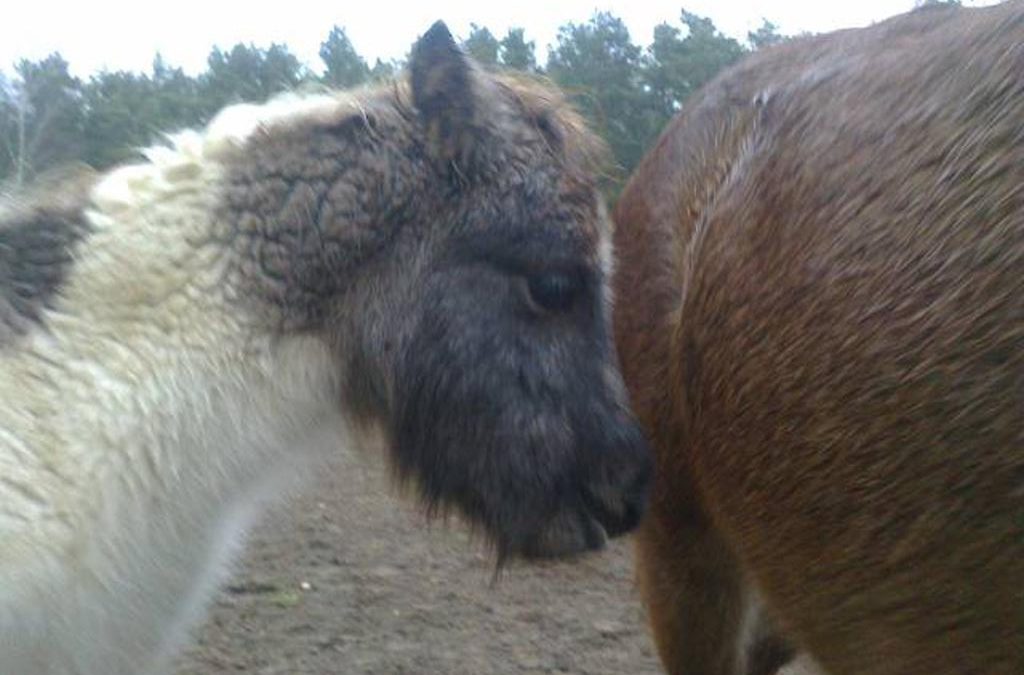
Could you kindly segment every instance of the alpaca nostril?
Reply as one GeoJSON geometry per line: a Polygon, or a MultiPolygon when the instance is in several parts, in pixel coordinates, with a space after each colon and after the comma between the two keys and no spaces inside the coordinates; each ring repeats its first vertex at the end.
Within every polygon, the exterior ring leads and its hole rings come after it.
{"type": "Polygon", "coordinates": [[[586,507],[605,529],[609,537],[616,537],[628,533],[637,527],[646,509],[648,479],[645,473],[636,474],[626,481],[614,486],[606,484],[588,486],[584,491],[584,500],[586,507]]]}
{"type": "MultiPolygon", "coordinates": [[[[644,472],[635,476],[630,486],[623,495],[622,502],[622,515],[620,521],[621,531],[616,534],[624,534],[636,528],[639,524],[646,510],[649,484],[649,473],[644,472]]],[[[610,536],[615,536],[609,532],[610,536]]]]}
{"type": "Polygon", "coordinates": [[[653,479],[653,460],[646,444],[642,441],[632,445],[629,449],[632,461],[620,463],[614,469],[606,467],[602,477],[588,484],[583,492],[586,505],[593,515],[605,528],[609,537],[621,536],[635,529],[639,524],[645,512],[653,479]]]}

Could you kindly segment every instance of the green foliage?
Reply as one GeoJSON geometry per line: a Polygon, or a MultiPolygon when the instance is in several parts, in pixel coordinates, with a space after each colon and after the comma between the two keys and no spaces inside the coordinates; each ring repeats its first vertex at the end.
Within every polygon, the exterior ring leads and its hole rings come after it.
{"type": "Polygon", "coordinates": [[[776,44],[784,42],[787,38],[779,33],[777,25],[763,18],[762,24],[757,30],[748,32],[747,37],[748,41],[752,48],[756,50],[776,44]]]}
{"type": "Polygon", "coordinates": [[[17,81],[7,86],[3,108],[4,120],[0,123],[5,133],[3,145],[10,178],[19,183],[30,178],[43,169],[82,157],[84,146],[84,111],[81,82],[70,74],[67,61],[58,54],[53,54],[36,63],[24,59],[15,66],[17,81]]]}
{"type": "Polygon", "coordinates": [[[152,101],[149,109],[152,115],[150,128],[164,132],[193,127],[207,120],[209,106],[202,101],[197,79],[188,76],[181,68],[174,68],[167,65],[158,53],[153,62],[150,80],[152,101]]]}
{"type": "Polygon", "coordinates": [[[84,123],[84,158],[87,163],[96,166],[108,166],[132,157],[136,148],[150,143],[153,131],[154,111],[150,109],[153,86],[148,77],[128,72],[105,73],[94,76],[84,89],[83,100],[86,112],[84,123]]]}
{"type": "Polygon", "coordinates": [[[208,71],[199,77],[199,89],[201,98],[209,115],[230,103],[247,101],[252,102],[263,102],[275,93],[294,88],[309,75],[297,58],[283,45],[273,44],[265,50],[251,45],[236,44],[229,52],[214,48],[208,58],[208,71]]]}
{"type": "MultiPolygon", "coordinates": [[[[261,100],[314,79],[334,88],[347,88],[399,76],[403,62],[376,60],[372,68],[356,50],[343,27],[333,26],[318,50],[325,70],[319,79],[283,45],[273,44],[266,48],[242,44],[210,51],[206,70],[193,78],[156,55],[150,73],[100,72],[83,82],[72,76],[64,59],[57,53],[37,62],[21,61],[9,78],[0,73],[0,179],[25,180],[50,166],[79,159],[101,168],[134,158],[138,149],[154,142],[159,134],[202,124],[227,103],[261,100]]],[[[720,33],[709,19],[683,11],[677,24],[663,23],[654,30],[653,40],[646,48],[634,43],[623,21],[610,13],[598,13],[585,22],[562,25],[543,70],[567,91],[595,129],[606,138],[623,173],[631,170],[658,133],[690,94],[747,51],[739,42],[720,33]]],[[[527,39],[523,28],[512,28],[500,41],[488,28],[473,23],[463,47],[483,64],[540,73],[534,42],[527,39]]],[[[766,21],[746,38],[754,50],[786,39],[773,23],[766,21]]]]}
{"type": "Polygon", "coordinates": [[[395,78],[399,72],[403,69],[404,65],[401,61],[383,61],[378,58],[375,62],[374,66],[370,69],[369,77],[371,81],[377,82],[389,80],[395,78]]]}
{"type": "Polygon", "coordinates": [[[560,30],[556,47],[550,52],[547,71],[550,76],[573,95],[582,111],[608,142],[621,169],[626,173],[632,170],[646,149],[687,97],[720,71],[740,58],[746,51],[739,42],[720,33],[709,19],[682,11],[679,27],[664,23],[656,27],[651,45],[645,50],[633,44],[625,26],[619,18],[607,13],[597,13],[587,24],[569,24],[560,30]]]}
{"type": "Polygon", "coordinates": [[[525,40],[525,31],[521,28],[511,28],[500,44],[500,59],[502,64],[508,68],[528,72],[533,72],[537,70],[537,66],[535,54],[535,42],[525,40]]]}
{"type": "Polygon", "coordinates": [[[525,40],[525,31],[521,28],[512,28],[500,42],[489,29],[471,23],[470,35],[462,44],[463,49],[478,62],[488,67],[499,66],[534,73],[537,69],[535,53],[535,42],[525,40]]]}
{"type": "Polygon", "coordinates": [[[462,44],[463,49],[478,62],[486,66],[493,66],[498,64],[500,44],[490,30],[473,23],[471,26],[470,35],[462,44]]]}
{"type": "Polygon", "coordinates": [[[659,112],[666,120],[677,111],[687,97],[706,83],[719,72],[739,59],[745,53],[744,49],[736,40],[722,35],[710,20],[683,10],[680,18],[682,29],[665,23],[656,26],[644,71],[645,83],[652,95],[659,112]]]}
{"type": "Polygon", "coordinates": [[[5,177],[15,175],[18,158],[18,150],[16,144],[18,124],[18,98],[15,86],[7,77],[0,73],[0,182],[5,177]]]}
{"type": "Polygon", "coordinates": [[[641,79],[642,49],[631,42],[628,30],[622,20],[606,12],[596,13],[586,24],[568,24],[560,29],[554,49],[548,54],[547,73],[574,98],[581,111],[606,139],[620,165],[628,170],[639,160],[649,135],[644,127],[646,98],[641,79]]]}
{"type": "Polygon", "coordinates": [[[93,76],[81,91],[84,110],[84,147],[82,159],[92,166],[105,167],[137,157],[139,149],[155,143],[159,134],[194,126],[205,120],[209,112],[201,99],[196,82],[180,69],[169,67],[158,53],[154,60],[151,74],[139,74],[125,71],[103,72],[93,76]]]}
{"type": "Polygon", "coordinates": [[[324,83],[341,89],[354,87],[364,83],[371,77],[371,71],[366,62],[356,51],[343,28],[335,26],[320,47],[319,56],[326,66],[323,78],[324,83]]]}

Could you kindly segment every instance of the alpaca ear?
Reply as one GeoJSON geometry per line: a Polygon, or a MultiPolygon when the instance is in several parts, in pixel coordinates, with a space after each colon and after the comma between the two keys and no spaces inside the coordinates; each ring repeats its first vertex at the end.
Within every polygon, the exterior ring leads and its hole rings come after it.
{"type": "Polygon", "coordinates": [[[465,165],[470,163],[480,129],[481,102],[479,98],[480,77],[474,65],[456,44],[446,25],[439,20],[420,38],[413,48],[409,64],[413,104],[424,122],[430,148],[437,158],[465,165]]]}

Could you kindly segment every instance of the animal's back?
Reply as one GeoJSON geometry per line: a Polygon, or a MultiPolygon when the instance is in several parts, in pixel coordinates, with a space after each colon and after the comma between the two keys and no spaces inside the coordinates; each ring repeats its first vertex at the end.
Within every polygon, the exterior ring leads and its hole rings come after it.
{"type": "Polygon", "coordinates": [[[834,673],[1020,673],[1024,665],[1024,139],[1024,5],[1013,4],[972,12],[922,11],[876,26],[782,46],[753,58],[719,80],[675,122],[640,169],[618,208],[622,307],[617,329],[626,375],[642,417],[658,439],[662,476],[653,511],[671,513],[680,490],[695,490],[701,507],[760,590],[784,629],[834,673]],[[672,376],[668,391],[658,382],[666,369],[672,376]],[[657,403],[668,392],[670,408],[657,403]]]}

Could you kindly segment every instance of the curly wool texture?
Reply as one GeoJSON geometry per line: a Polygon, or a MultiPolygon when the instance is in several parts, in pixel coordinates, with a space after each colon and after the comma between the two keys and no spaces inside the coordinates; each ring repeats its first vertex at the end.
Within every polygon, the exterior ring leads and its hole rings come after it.
{"type": "MultiPolygon", "coordinates": [[[[138,675],[164,672],[263,504],[303,477],[333,452],[379,444],[376,434],[400,388],[392,362],[409,343],[420,287],[454,265],[450,241],[471,233],[494,249],[513,225],[519,239],[550,243],[598,272],[608,270],[610,229],[591,180],[601,161],[600,145],[553,90],[531,81],[485,75],[455,55],[467,73],[447,95],[473,99],[472,116],[453,125],[435,123],[449,108],[417,106],[410,83],[351,93],[280,97],[267,104],[228,107],[204,129],[171,135],[164,145],[144,150],[145,162],[11,196],[0,210],[0,561],[0,672],[24,675],[138,675]],[[450,155],[441,150],[468,143],[474,148],[450,155]]],[[[500,513],[532,527],[538,522],[528,499],[500,513]]],[[[467,422],[450,413],[449,439],[466,436],[467,422]]],[[[611,368],[608,403],[618,405],[622,386],[611,368]]],[[[485,277],[502,293],[510,287],[505,275],[485,277]]],[[[445,363],[452,381],[475,372],[445,363]]],[[[492,425],[473,425],[483,445],[492,425]]],[[[529,360],[502,364],[512,370],[532,367],[529,360]]],[[[524,359],[540,344],[517,344],[524,359]]],[[[460,389],[480,398],[479,381],[460,389]]],[[[576,461],[575,448],[565,447],[561,457],[576,461]]],[[[603,373],[606,363],[582,363],[603,373]]],[[[535,471],[512,462],[510,471],[535,471]]]]}

